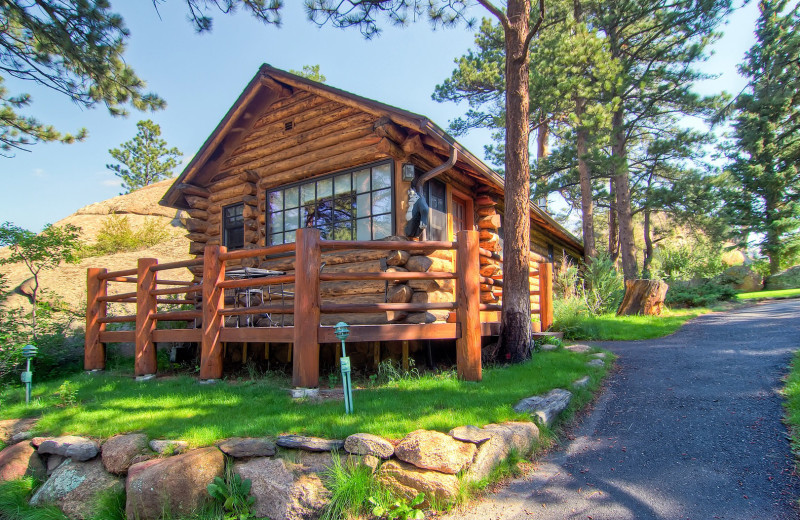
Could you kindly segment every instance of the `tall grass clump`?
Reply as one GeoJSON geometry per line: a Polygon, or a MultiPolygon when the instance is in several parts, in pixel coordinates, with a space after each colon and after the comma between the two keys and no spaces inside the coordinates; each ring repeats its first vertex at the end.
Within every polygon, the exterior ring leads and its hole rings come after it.
{"type": "Polygon", "coordinates": [[[388,493],[378,484],[370,467],[359,463],[355,463],[349,458],[343,461],[337,452],[334,451],[331,464],[322,475],[323,484],[331,491],[330,500],[322,515],[321,520],[337,520],[355,515],[368,514],[370,498],[381,503],[389,501],[388,493]]]}
{"type": "Polygon", "coordinates": [[[29,500],[38,484],[37,479],[27,477],[22,479],[0,482],[0,519],[7,520],[67,520],[66,516],[55,506],[36,507],[29,505],[29,500]]]}
{"type": "Polygon", "coordinates": [[[103,222],[101,227],[97,234],[95,244],[84,248],[84,256],[93,256],[145,249],[167,240],[171,234],[169,228],[154,218],[145,218],[143,224],[134,229],[127,215],[109,215],[103,222]]]}

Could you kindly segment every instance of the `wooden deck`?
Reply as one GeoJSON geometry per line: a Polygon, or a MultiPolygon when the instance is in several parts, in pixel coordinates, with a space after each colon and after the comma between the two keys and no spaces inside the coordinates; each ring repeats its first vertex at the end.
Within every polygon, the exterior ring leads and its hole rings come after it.
{"type": "MultiPolygon", "coordinates": [[[[460,231],[455,242],[375,241],[322,241],[318,229],[298,229],[296,243],[227,252],[223,246],[206,245],[204,255],[193,260],[160,264],[152,258],[139,259],[137,268],[115,272],[94,268],[88,270],[85,358],[85,370],[105,369],[105,343],[133,342],[135,346],[135,375],[147,375],[156,373],[156,344],[160,342],[197,342],[200,346],[200,379],[219,379],[223,372],[223,343],[292,343],[293,385],[299,387],[315,387],[319,385],[320,343],[337,343],[333,327],[321,325],[320,315],[346,313],[424,312],[430,310],[452,311],[456,321],[447,323],[351,325],[347,342],[371,342],[440,339],[456,339],[458,377],[472,381],[481,381],[481,337],[499,334],[499,322],[481,320],[481,315],[494,315],[501,310],[501,305],[480,303],[481,286],[502,287],[502,279],[482,277],[480,273],[481,257],[499,259],[497,254],[480,248],[478,231],[460,231]],[[376,280],[448,280],[455,280],[455,301],[436,303],[321,303],[320,282],[376,280]],[[422,251],[455,250],[455,272],[365,272],[321,273],[322,252],[353,249],[422,251]],[[247,279],[226,280],[226,265],[247,258],[263,258],[286,253],[295,254],[294,274],[247,279]],[[245,308],[225,306],[225,290],[293,284],[293,303],[268,304],[245,308]],[[291,313],[292,325],[281,327],[224,327],[225,318],[231,316],[256,315],[264,313],[291,313]],[[203,279],[198,283],[158,278],[160,272],[202,265],[203,279]],[[136,303],[136,314],[121,316],[107,316],[108,303],[136,303]],[[163,330],[155,329],[158,321],[191,322],[200,321],[201,327],[163,330]],[[109,295],[109,283],[134,283],[137,290],[109,295]],[[158,311],[158,305],[196,304],[196,310],[158,311]],[[133,323],[135,330],[117,331],[105,330],[108,323],[133,323]]],[[[531,273],[539,283],[530,290],[543,331],[552,323],[552,265],[536,257],[531,273]]]]}

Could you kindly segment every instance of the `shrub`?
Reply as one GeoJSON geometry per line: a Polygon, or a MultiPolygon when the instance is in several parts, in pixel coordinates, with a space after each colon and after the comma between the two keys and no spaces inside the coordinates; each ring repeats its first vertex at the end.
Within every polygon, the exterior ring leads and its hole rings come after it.
{"type": "Polygon", "coordinates": [[[609,256],[605,255],[594,259],[585,267],[585,287],[582,292],[589,312],[595,315],[601,314],[615,310],[619,304],[624,293],[624,285],[622,276],[609,256]]]}
{"type": "Polygon", "coordinates": [[[565,337],[569,337],[579,329],[584,318],[590,314],[585,301],[582,297],[576,296],[569,298],[555,299],[553,303],[554,313],[554,321],[551,330],[563,332],[565,337]]]}
{"type": "Polygon", "coordinates": [[[726,285],[720,285],[711,281],[704,281],[698,284],[677,281],[671,283],[665,299],[665,303],[670,306],[689,307],[704,307],[720,301],[728,300],[732,298],[737,294],[736,290],[726,285]]]}
{"type": "Polygon", "coordinates": [[[655,253],[652,268],[652,274],[654,278],[662,278],[668,280],[680,280],[707,279],[721,274],[727,266],[723,260],[724,252],[724,247],[718,244],[714,244],[707,240],[699,240],[692,244],[674,245],[666,245],[658,248],[655,253]]]}
{"type": "Polygon", "coordinates": [[[163,224],[159,222],[154,218],[146,218],[141,226],[135,231],[126,215],[109,215],[104,221],[96,237],[96,244],[84,248],[84,256],[92,256],[117,253],[117,252],[141,250],[167,240],[170,236],[170,230],[163,224]]]}
{"type": "Polygon", "coordinates": [[[571,298],[577,294],[579,283],[579,272],[577,266],[569,260],[565,258],[560,265],[558,270],[554,271],[554,295],[558,298],[571,298]]]}

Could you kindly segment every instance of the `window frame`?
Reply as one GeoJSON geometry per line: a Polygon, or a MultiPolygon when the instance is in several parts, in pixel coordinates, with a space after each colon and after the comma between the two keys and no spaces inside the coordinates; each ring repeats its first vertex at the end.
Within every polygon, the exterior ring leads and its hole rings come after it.
{"type": "MultiPolygon", "coordinates": [[[[315,185],[319,182],[329,179],[335,184],[335,178],[344,175],[350,175],[351,194],[355,198],[359,195],[366,193],[370,194],[370,201],[373,193],[389,189],[389,213],[381,213],[358,218],[356,214],[349,220],[352,224],[352,241],[357,241],[357,221],[362,220],[368,220],[372,222],[373,217],[389,215],[389,236],[395,233],[396,217],[396,202],[395,161],[389,159],[361,165],[350,168],[312,177],[286,184],[279,185],[265,190],[265,245],[278,245],[272,242],[274,235],[290,233],[291,231],[285,231],[285,223],[280,231],[273,231],[270,216],[270,194],[282,191],[282,211],[284,219],[287,210],[286,205],[285,192],[297,186],[299,193],[303,185],[315,185]],[[372,181],[372,169],[381,166],[388,166],[389,172],[389,186],[373,190],[372,181]],[[369,190],[358,194],[354,188],[353,174],[363,170],[370,170],[369,190]]],[[[297,210],[302,210],[304,206],[301,198],[298,198],[297,210]]],[[[335,187],[333,188],[331,199],[336,199],[335,187]]],[[[317,198],[315,190],[314,205],[318,204],[320,199],[317,198]]],[[[295,241],[286,241],[284,235],[284,241],[279,243],[294,243],[295,241]]],[[[302,225],[294,230],[307,227],[302,225]]],[[[299,215],[301,221],[303,215],[299,215]]],[[[370,241],[382,239],[370,239],[370,241]]]]}
{"type": "Polygon", "coordinates": [[[229,250],[237,250],[245,248],[245,221],[243,213],[244,213],[244,201],[223,206],[221,209],[222,212],[221,217],[221,238],[222,245],[226,247],[229,250]],[[226,213],[228,210],[237,207],[241,207],[242,212],[241,215],[241,236],[242,238],[240,247],[231,247],[228,242],[228,230],[233,230],[233,226],[229,228],[226,213]]]}

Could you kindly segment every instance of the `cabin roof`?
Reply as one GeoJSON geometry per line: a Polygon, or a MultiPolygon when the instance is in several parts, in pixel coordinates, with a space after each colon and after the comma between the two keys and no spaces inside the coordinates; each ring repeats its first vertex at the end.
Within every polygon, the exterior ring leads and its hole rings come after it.
{"type": "MultiPolygon", "coordinates": [[[[182,209],[189,208],[181,192],[186,185],[190,186],[204,166],[218,154],[227,135],[236,129],[248,107],[265,89],[272,91],[288,88],[308,91],[326,98],[352,105],[381,117],[387,117],[396,124],[429,137],[447,147],[452,147],[458,151],[458,163],[466,164],[500,193],[504,193],[504,181],[502,177],[464,147],[445,131],[427,117],[324,84],[263,64],[197,153],[158,203],[165,206],[182,209]]],[[[530,203],[531,218],[543,228],[555,234],[578,250],[583,251],[582,242],[535,204],[530,203]]]]}

